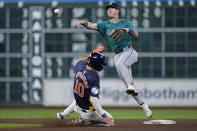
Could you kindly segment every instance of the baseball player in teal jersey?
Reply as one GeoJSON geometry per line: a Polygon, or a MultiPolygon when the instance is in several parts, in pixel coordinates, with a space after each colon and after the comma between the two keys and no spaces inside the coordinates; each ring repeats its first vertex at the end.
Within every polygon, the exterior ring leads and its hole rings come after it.
{"type": "Polygon", "coordinates": [[[78,27],[83,26],[91,30],[95,30],[99,32],[107,42],[110,45],[111,49],[114,53],[114,60],[117,71],[121,79],[125,85],[126,87],[126,93],[132,95],[140,106],[142,107],[147,117],[150,118],[152,117],[152,112],[149,108],[148,106],[142,99],[134,84],[133,78],[132,75],[132,71],[131,66],[135,63],[137,62],[138,53],[132,48],[132,42],[131,38],[138,38],[138,33],[131,22],[125,19],[119,19],[118,15],[119,13],[119,6],[115,3],[111,3],[110,5],[106,6],[107,14],[110,20],[97,23],[95,23],[84,21],[79,21],[77,24],[78,27]]]}

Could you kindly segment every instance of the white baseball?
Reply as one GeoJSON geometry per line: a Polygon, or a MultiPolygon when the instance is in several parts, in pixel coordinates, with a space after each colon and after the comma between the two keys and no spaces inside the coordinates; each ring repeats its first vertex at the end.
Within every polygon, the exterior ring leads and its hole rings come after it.
{"type": "Polygon", "coordinates": [[[54,13],[58,14],[56,13],[59,13],[59,9],[55,9],[54,12],[54,13]]]}

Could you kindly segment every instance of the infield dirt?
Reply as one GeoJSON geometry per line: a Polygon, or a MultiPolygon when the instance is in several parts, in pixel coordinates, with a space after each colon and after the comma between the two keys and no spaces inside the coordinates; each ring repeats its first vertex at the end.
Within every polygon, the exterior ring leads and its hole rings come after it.
{"type": "Polygon", "coordinates": [[[69,126],[66,124],[67,122],[66,120],[46,119],[0,119],[0,123],[9,123],[28,124],[40,124],[44,125],[42,127],[38,127],[12,128],[0,128],[0,131],[196,131],[197,129],[197,120],[176,120],[176,124],[174,125],[147,125],[143,124],[143,121],[145,120],[116,120],[116,126],[114,127],[97,127],[87,126],[89,127],[81,126],[69,126]]]}

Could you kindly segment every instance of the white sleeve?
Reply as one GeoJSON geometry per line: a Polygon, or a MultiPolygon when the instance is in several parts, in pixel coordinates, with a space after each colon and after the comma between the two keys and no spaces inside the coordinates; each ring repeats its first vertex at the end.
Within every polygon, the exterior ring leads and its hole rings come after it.
{"type": "Polygon", "coordinates": [[[98,112],[100,116],[105,117],[106,117],[106,116],[105,112],[101,106],[101,105],[98,98],[93,96],[90,96],[90,100],[93,106],[97,112],[98,112]]]}

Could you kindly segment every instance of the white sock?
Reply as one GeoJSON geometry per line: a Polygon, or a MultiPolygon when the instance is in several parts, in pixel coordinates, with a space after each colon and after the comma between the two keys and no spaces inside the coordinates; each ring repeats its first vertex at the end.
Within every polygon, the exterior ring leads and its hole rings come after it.
{"type": "Polygon", "coordinates": [[[64,116],[68,116],[75,111],[74,110],[74,109],[76,105],[76,101],[75,101],[67,107],[62,113],[64,116]]]}

